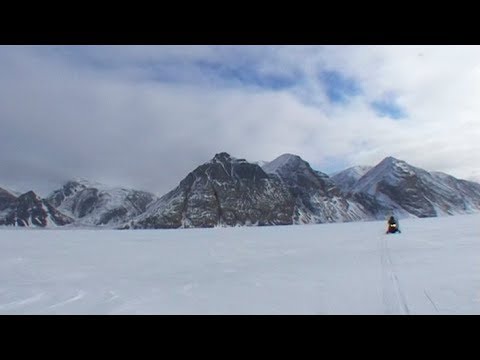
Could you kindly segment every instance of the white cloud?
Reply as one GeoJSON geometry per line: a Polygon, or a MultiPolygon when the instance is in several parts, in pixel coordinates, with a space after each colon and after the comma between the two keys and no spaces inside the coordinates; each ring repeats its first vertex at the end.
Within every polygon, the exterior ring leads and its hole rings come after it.
{"type": "Polygon", "coordinates": [[[332,46],[316,47],[294,46],[269,47],[255,46],[243,47],[159,46],[63,48],[59,47],[4,47],[0,51],[0,185],[30,184],[37,191],[41,182],[51,184],[75,176],[152,190],[162,194],[174,187],[188,172],[221,150],[251,160],[271,160],[284,152],[297,153],[321,171],[333,157],[345,165],[374,164],[389,154],[426,169],[443,171],[464,178],[479,172],[480,156],[480,102],[480,46],[332,46]],[[278,90],[217,82],[194,65],[197,61],[208,61],[234,67],[238,64],[250,64],[258,74],[300,74],[302,81],[294,87],[278,90]],[[333,104],[328,102],[318,76],[321,69],[336,70],[357,81],[363,92],[345,104],[333,104]],[[376,115],[369,103],[394,92],[396,102],[409,116],[398,121],[376,115]],[[182,74],[173,74],[179,81],[160,82],[153,79],[157,64],[170,63],[168,70],[181,69],[182,74]]]}

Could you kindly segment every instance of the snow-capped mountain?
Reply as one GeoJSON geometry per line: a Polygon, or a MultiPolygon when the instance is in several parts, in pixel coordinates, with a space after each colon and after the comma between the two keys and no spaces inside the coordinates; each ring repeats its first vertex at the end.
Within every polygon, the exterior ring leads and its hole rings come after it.
{"type": "Polygon", "coordinates": [[[263,160],[254,162],[254,164],[259,165],[261,167],[262,167],[268,164],[270,162],[266,161],[261,161],[263,160]]]}
{"type": "Polygon", "coordinates": [[[293,200],[290,194],[282,184],[280,180],[267,175],[260,166],[250,163],[243,159],[237,159],[226,153],[219,153],[210,161],[198,167],[180,182],[179,186],[150,205],[145,213],[141,215],[129,225],[135,228],[165,228],[252,225],[269,225],[292,224],[293,200]]]}
{"type": "Polygon", "coordinates": [[[380,205],[401,216],[431,217],[475,212],[480,210],[480,184],[457,179],[452,176],[441,173],[430,173],[424,170],[410,165],[403,161],[388,156],[376,166],[363,175],[350,189],[353,194],[374,198],[380,205]]]}
{"type": "Polygon", "coordinates": [[[274,176],[277,176],[288,189],[294,198],[295,203],[295,207],[293,215],[293,221],[298,224],[307,223],[317,223],[336,222],[353,221],[373,218],[363,206],[352,198],[347,196],[343,196],[330,177],[322,172],[313,170],[308,163],[296,155],[288,154],[284,154],[263,167],[266,172],[274,176]]]}
{"type": "Polygon", "coordinates": [[[78,225],[109,225],[114,226],[127,221],[144,212],[149,204],[157,198],[154,195],[147,192],[107,186],[97,183],[90,182],[85,180],[76,180],[72,181],[68,181],[62,188],[55,191],[48,196],[47,200],[54,206],[64,213],[74,218],[78,225]]]}
{"type": "Polygon", "coordinates": [[[73,222],[73,219],[63,214],[56,209],[47,201],[41,198],[31,191],[16,197],[0,189],[0,225],[23,226],[21,227],[35,226],[39,227],[62,226],[73,222]]]}
{"type": "Polygon", "coordinates": [[[337,187],[343,192],[348,192],[357,181],[370,170],[374,167],[371,166],[354,166],[344,170],[330,175],[330,177],[337,187]]]}

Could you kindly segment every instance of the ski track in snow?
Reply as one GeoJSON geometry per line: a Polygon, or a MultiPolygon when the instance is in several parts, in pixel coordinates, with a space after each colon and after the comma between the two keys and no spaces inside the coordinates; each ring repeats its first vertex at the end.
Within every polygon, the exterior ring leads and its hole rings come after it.
{"type": "Polygon", "coordinates": [[[7,310],[24,306],[37,302],[43,298],[45,294],[46,293],[38,293],[30,297],[19,300],[4,304],[0,304],[0,311],[7,310]]]}
{"type": "Polygon", "coordinates": [[[79,290],[75,296],[68,299],[52,305],[48,307],[50,308],[54,308],[65,305],[69,303],[77,301],[83,298],[86,294],[86,292],[79,290]]]}
{"type": "Polygon", "coordinates": [[[408,315],[410,312],[405,296],[403,292],[392,262],[389,250],[387,236],[397,236],[395,235],[388,235],[384,234],[380,240],[381,246],[382,279],[383,298],[386,312],[386,314],[403,314],[408,315]]]}
{"type": "Polygon", "coordinates": [[[425,289],[424,292],[425,295],[432,305],[437,313],[439,313],[440,312],[437,306],[434,301],[433,301],[425,289]]]}

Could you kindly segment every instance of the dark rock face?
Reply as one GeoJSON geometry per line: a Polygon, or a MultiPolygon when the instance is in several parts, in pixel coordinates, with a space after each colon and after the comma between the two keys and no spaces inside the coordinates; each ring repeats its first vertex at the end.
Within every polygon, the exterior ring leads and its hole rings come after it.
{"type": "Polygon", "coordinates": [[[49,203],[56,207],[61,206],[64,201],[68,198],[73,196],[76,193],[85,189],[86,189],[86,186],[75,181],[69,181],[60,189],[55,191],[50,195],[49,195],[47,199],[49,203]]]}
{"type": "Polygon", "coordinates": [[[293,200],[289,192],[282,186],[281,181],[267,175],[258,165],[249,163],[242,159],[236,159],[225,153],[219,153],[209,162],[200,166],[181,181],[179,186],[161,198],[147,209],[146,213],[140,216],[134,223],[134,227],[141,228],[213,227],[218,225],[225,226],[248,225],[271,225],[292,224],[293,200]]]}
{"type": "Polygon", "coordinates": [[[72,219],[56,210],[55,208],[46,201],[38,197],[33,191],[29,191],[16,199],[14,204],[3,221],[4,225],[21,226],[33,226],[44,227],[50,224],[49,222],[54,223],[51,225],[62,226],[71,223],[72,219]]]}
{"type": "Polygon", "coordinates": [[[100,200],[97,189],[87,188],[79,192],[79,196],[75,197],[73,200],[73,204],[72,213],[76,215],[76,217],[82,218],[93,211],[100,200]]]}
{"type": "Polygon", "coordinates": [[[127,209],[123,207],[119,207],[111,210],[109,210],[102,214],[98,222],[98,225],[105,225],[111,222],[114,222],[116,218],[117,219],[124,219],[128,213],[127,209]]]}
{"type": "Polygon", "coordinates": [[[383,194],[389,198],[403,209],[409,213],[419,217],[432,217],[437,215],[434,207],[428,199],[428,190],[423,187],[421,181],[415,176],[408,176],[402,180],[398,186],[394,186],[385,181],[380,181],[377,186],[377,191],[383,194]]]}
{"type": "Polygon", "coordinates": [[[350,193],[345,195],[346,196],[353,199],[358,203],[362,205],[363,209],[368,213],[375,219],[379,220],[384,219],[389,216],[393,212],[394,208],[386,205],[377,200],[376,198],[366,193],[350,193]]]}

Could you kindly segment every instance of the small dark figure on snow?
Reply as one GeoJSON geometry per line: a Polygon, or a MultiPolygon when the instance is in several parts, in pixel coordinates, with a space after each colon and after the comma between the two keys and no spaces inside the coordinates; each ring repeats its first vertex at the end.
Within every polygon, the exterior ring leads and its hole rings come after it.
{"type": "Polygon", "coordinates": [[[386,232],[387,234],[392,233],[397,233],[395,232],[401,233],[398,223],[393,216],[391,216],[388,221],[388,227],[386,232]]]}

